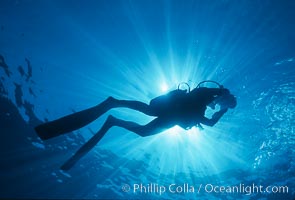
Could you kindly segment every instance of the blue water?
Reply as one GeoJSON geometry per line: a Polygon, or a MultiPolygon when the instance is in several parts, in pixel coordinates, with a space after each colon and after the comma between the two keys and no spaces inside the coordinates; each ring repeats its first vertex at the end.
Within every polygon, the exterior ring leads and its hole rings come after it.
{"type": "Polygon", "coordinates": [[[19,1],[1,0],[0,5],[0,51],[11,74],[0,66],[1,118],[1,157],[0,198],[14,198],[127,199],[153,199],[157,198],[180,199],[295,199],[295,153],[294,149],[295,77],[295,1],[234,1],[227,0],[205,1],[151,1],[87,0],[19,1]],[[86,127],[63,136],[42,142],[32,128],[46,120],[51,120],[98,104],[110,95],[120,99],[139,100],[147,103],[153,98],[174,89],[182,82],[188,82],[193,89],[201,80],[216,80],[237,96],[238,106],[226,113],[214,127],[195,128],[184,130],[177,126],[153,136],[142,138],[131,132],[120,128],[112,128],[96,147],[67,172],[58,168],[101,127],[107,116],[111,114],[119,118],[144,124],[153,119],[138,112],[126,109],[114,109],[86,127]],[[210,184],[221,187],[260,185],[277,189],[281,186],[287,186],[289,191],[257,192],[242,191],[236,192],[210,192],[210,184]],[[136,184],[166,188],[165,192],[135,190],[136,184]],[[170,184],[176,184],[182,191],[169,191],[170,184]],[[194,191],[185,191],[186,186],[193,187],[194,191]],[[130,191],[124,192],[126,184],[130,185],[130,191]]]}

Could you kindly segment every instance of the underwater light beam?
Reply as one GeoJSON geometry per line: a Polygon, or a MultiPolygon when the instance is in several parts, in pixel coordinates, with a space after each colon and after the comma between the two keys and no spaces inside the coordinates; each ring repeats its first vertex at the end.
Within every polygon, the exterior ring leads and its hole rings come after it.
{"type": "MultiPolygon", "coordinates": [[[[171,89],[177,89],[177,85],[182,82],[188,82],[192,80],[194,84],[208,76],[214,77],[214,68],[205,68],[209,64],[202,55],[206,53],[202,51],[202,45],[195,49],[194,41],[197,37],[192,33],[188,35],[192,37],[185,42],[190,42],[185,54],[178,49],[174,44],[178,43],[177,39],[172,34],[175,27],[171,26],[169,16],[168,18],[167,31],[168,39],[167,43],[161,44],[166,48],[168,57],[159,57],[156,50],[157,45],[153,45],[151,38],[149,37],[145,21],[141,19],[140,14],[132,4],[126,10],[127,15],[132,23],[134,30],[138,37],[143,47],[144,53],[147,57],[148,62],[142,62],[137,65],[120,55],[115,53],[110,49],[101,45],[95,37],[85,32],[85,36],[97,47],[96,52],[102,52],[106,55],[103,59],[107,64],[113,66],[114,71],[112,75],[121,79],[112,83],[113,87],[94,78],[88,78],[96,84],[102,87],[98,88],[106,94],[114,95],[122,99],[128,98],[142,100],[146,102],[157,95],[165,93],[171,89]],[[123,80],[125,84],[122,84],[123,80]]],[[[178,127],[173,127],[160,136],[168,140],[165,146],[160,139],[144,146],[146,152],[156,146],[168,148],[165,154],[169,157],[168,161],[165,165],[165,172],[173,160],[175,163],[173,170],[180,171],[184,170],[184,166],[177,166],[177,162],[182,160],[188,156],[180,157],[185,151],[187,144],[191,146],[199,146],[200,135],[197,129],[191,130],[185,130],[178,127]],[[173,148],[177,154],[177,158],[170,152],[173,148]],[[189,135],[198,136],[197,139],[189,135]],[[172,149],[173,142],[175,144],[172,149]]],[[[201,154],[209,153],[201,148],[196,152],[201,154]]],[[[142,146],[134,144],[132,148],[142,148],[142,146]]],[[[187,166],[191,162],[196,162],[198,158],[188,161],[187,166]]],[[[143,118],[136,113],[135,115],[139,119],[143,118]]],[[[130,154],[136,157],[141,155],[130,154]]],[[[98,90],[96,94],[102,94],[98,90]]],[[[205,156],[200,157],[206,160],[205,156]]],[[[153,136],[158,139],[161,137],[153,136]]],[[[155,153],[153,156],[158,157],[155,153]]],[[[203,140],[204,143],[209,142],[203,140]]],[[[210,66],[214,65],[211,62],[210,66]]],[[[130,152],[133,150],[130,147],[130,152]]]]}

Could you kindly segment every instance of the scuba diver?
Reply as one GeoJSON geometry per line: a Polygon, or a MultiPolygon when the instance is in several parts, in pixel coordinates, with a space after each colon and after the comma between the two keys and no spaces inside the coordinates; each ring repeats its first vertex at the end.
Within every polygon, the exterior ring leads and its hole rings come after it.
{"type": "Polygon", "coordinates": [[[237,104],[236,98],[230,92],[230,91],[215,81],[202,81],[191,92],[189,85],[185,83],[188,87],[188,90],[182,90],[179,88],[164,95],[152,99],[149,104],[138,101],[126,100],[119,100],[109,96],[105,101],[91,108],[77,112],[53,121],[45,123],[35,127],[36,132],[43,141],[83,127],[90,123],[111,109],[122,107],[136,110],[150,116],[157,117],[145,125],[140,125],[134,122],[122,120],[111,115],[110,114],[100,130],[87,142],[77,151],[75,155],[68,160],[60,169],[66,170],[70,169],[74,164],[97,144],[107,132],[111,128],[115,126],[123,128],[135,133],[140,136],[144,137],[154,135],[162,132],[176,125],[186,129],[192,128],[194,125],[202,128],[201,124],[209,126],[214,126],[227,111],[229,109],[235,108],[237,104]],[[206,106],[208,106],[215,110],[215,105],[219,105],[220,109],[212,115],[211,119],[205,117],[206,106]],[[216,88],[201,87],[201,84],[206,82],[211,82],[215,83],[220,87],[216,88]]]}

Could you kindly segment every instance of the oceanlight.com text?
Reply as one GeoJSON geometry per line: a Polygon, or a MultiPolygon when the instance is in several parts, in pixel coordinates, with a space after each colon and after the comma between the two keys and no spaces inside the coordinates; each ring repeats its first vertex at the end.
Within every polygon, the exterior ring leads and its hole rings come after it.
{"type": "Polygon", "coordinates": [[[194,193],[198,194],[202,193],[215,194],[239,194],[250,195],[256,193],[267,194],[274,193],[272,194],[279,193],[288,193],[289,191],[288,186],[279,186],[273,185],[265,186],[261,185],[251,184],[245,185],[247,184],[229,185],[203,184],[196,185],[185,183],[180,184],[172,183],[168,185],[153,183],[143,184],[145,183],[137,183],[129,185],[125,183],[122,187],[122,192],[131,192],[135,194],[156,194],[161,195],[165,193],[177,194],[182,193],[194,193]]]}

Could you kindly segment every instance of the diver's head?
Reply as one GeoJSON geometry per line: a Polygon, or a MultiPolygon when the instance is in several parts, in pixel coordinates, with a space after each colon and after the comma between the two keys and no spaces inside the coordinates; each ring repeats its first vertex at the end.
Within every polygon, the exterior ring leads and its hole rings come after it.
{"type": "Polygon", "coordinates": [[[229,93],[226,93],[222,95],[216,100],[216,103],[220,105],[222,107],[231,108],[231,109],[235,108],[237,104],[236,97],[233,95],[229,93]]]}

